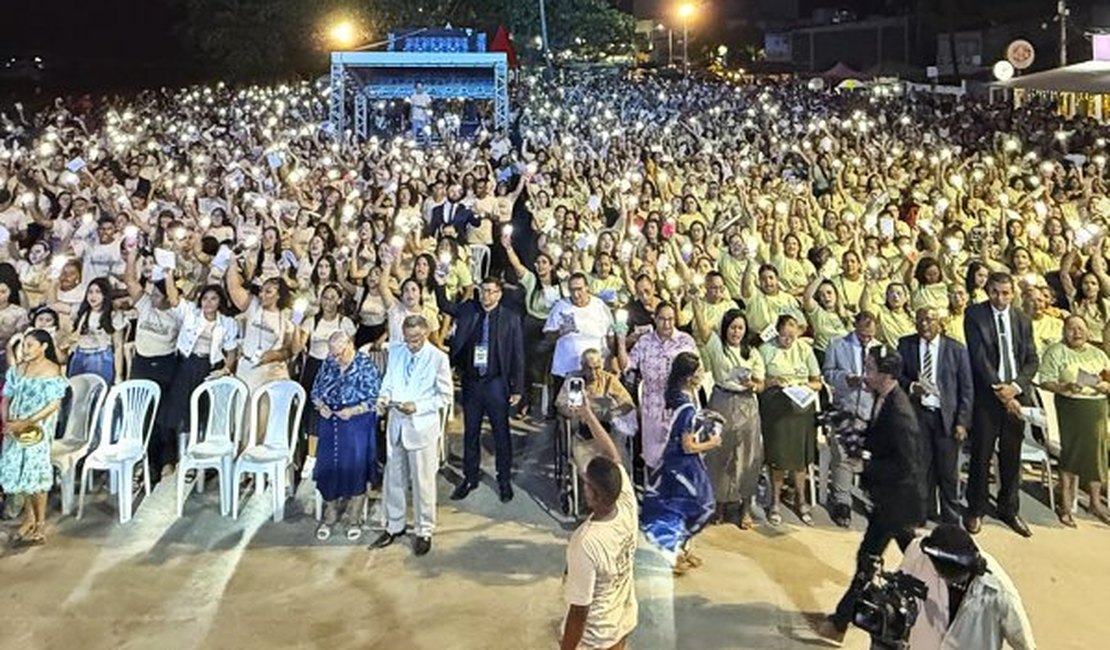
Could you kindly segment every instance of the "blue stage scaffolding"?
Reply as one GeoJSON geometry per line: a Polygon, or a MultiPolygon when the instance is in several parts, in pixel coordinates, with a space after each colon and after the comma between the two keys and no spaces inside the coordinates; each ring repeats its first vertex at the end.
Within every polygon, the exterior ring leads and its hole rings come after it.
{"type": "Polygon", "coordinates": [[[509,124],[508,63],[506,53],[464,52],[389,51],[385,52],[333,52],[331,56],[330,91],[330,121],[336,133],[342,133],[349,127],[347,118],[349,95],[353,93],[354,133],[364,140],[368,135],[370,104],[387,100],[406,99],[414,93],[415,84],[419,82],[433,99],[488,100],[494,102],[494,128],[506,128],[509,124]]]}

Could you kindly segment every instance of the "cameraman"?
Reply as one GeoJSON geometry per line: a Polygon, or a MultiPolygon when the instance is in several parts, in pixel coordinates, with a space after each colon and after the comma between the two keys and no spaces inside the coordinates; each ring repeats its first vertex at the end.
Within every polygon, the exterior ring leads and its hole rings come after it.
{"type": "Polygon", "coordinates": [[[1000,650],[1004,641],[1016,650],[1035,650],[1035,644],[1029,622],[1017,591],[1009,577],[992,557],[977,548],[970,535],[958,525],[946,524],[939,526],[927,537],[913,541],[907,549],[900,570],[921,580],[928,587],[928,596],[920,606],[918,619],[911,632],[909,647],[913,650],[953,650],[967,648],[979,650],[1000,650]]]}
{"type": "Polygon", "coordinates": [[[818,626],[818,635],[840,643],[853,619],[857,598],[873,577],[876,557],[880,559],[891,540],[896,540],[903,550],[915,537],[914,527],[924,517],[924,471],[918,443],[919,429],[913,405],[898,383],[904,361],[899,354],[884,347],[869,349],[864,367],[864,383],[874,395],[875,402],[871,420],[865,435],[865,463],[860,485],[868,492],[872,504],[867,528],[857,554],[857,569],[851,584],[832,615],[818,626]]]}

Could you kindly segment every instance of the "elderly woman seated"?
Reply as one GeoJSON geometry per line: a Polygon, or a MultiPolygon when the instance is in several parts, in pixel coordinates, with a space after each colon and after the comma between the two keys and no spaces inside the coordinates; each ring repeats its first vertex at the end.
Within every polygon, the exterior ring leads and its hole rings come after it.
{"type": "MultiPolygon", "coordinates": [[[[581,369],[569,375],[560,390],[555,401],[555,407],[561,416],[569,420],[574,419],[573,413],[578,409],[572,402],[571,393],[572,384],[577,385],[576,379],[582,379],[583,398],[588,396],[591,402],[592,411],[604,427],[616,436],[625,437],[634,435],[637,430],[635,405],[629,393],[616,374],[605,370],[601,353],[593,347],[583,352],[581,359],[581,369]]],[[[627,469],[631,470],[631,463],[626,446],[617,437],[617,445],[621,452],[627,469]]]]}
{"type": "Polygon", "coordinates": [[[378,479],[376,444],[377,416],[373,407],[378,397],[381,381],[378,370],[365,353],[356,351],[352,338],[346,332],[338,331],[329,338],[329,355],[318,372],[311,393],[312,402],[318,413],[316,460],[314,475],[316,486],[325,502],[325,515],[317,530],[317,539],[323,541],[330,537],[331,529],[342,516],[347,526],[347,538],[352,541],[360,538],[367,484],[378,479]]]}

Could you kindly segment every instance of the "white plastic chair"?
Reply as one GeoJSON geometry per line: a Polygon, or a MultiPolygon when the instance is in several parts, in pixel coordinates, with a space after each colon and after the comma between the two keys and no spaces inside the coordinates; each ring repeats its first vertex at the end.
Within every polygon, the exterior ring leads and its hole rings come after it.
{"type": "Polygon", "coordinates": [[[242,426],[240,416],[249,396],[249,389],[245,383],[234,377],[227,376],[203,382],[193,390],[190,400],[190,424],[187,444],[180,458],[176,474],[176,492],[177,514],[181,518],[186,497],[186,473],[191,469],[197,471],[196,488],[198,493],[204,490],[203,474],[205,469],[212,468],[218,471],[221,515],[226,516],[230,509],[231,477],[242,426]],[[202,400],[206,400],[208,405],[207,417],[202,426],[200,411],[202,400]]]}
{"type": "Polygon", "coordinates": [[[490,264],[490,247],[483,245],[469,245],[470,261],[470,268],[473,280],[475,284],[479,283],[488,275],[490,264]]]}
{"type": "Polygon", "coordinates": [[[99,424],[100,413],[108,392],[106,383],[98,375],[87,373],[68,378],[71,396],[68,417],[62,438],[51,441],[51,463],[59,471],[61,488],[61,511],[63,515],[72,514],[74,509],[76,466],[87,455],[94,440],[94,434],[99,424]]]}
{"type": "Polygon", "coordinates": [[[271,480],[274,522],[280,522],[284,515],[284,503],[287,490],[292,484],[292,468],[294,449],[294,439],[299,429],[306,398],[305,390],[298,382],[290,380],[277,380],[265,384],[254,391],[250,401],[248,441],[247,446],[236,460],[232,482],[232,503],[233,519],[238,517],[240,494],[239,482],[242,474],[253,473],[255,478],[254,487],[256,494],[263,492],[265,477],[271,480]],[[265,430],[265,439],[261,444],[258,440],[260,406],[264,399],[268,399],[268,413],[265,430]]]}
{"type": "Polygon", "coordinates": [[[141,463],[143,468],[144,493],[148,497],[151,491],[149,461],[147,453],[147,445],[160,399],[160,388],[154,381],[138,379],[121,382],[109,390],[100,414],[100,431],[104,433],[95,448],[86,456],[82,472],[77,518],[82,518],[85,493],[89,486],[94,471],[108,471],[111,479],[118,485],[119,520],[121,524],[130,521],[133,514],[133,493],[132,482],[135,466],[141,463]],[[106,434],[113,430],[114,425],[118,425],[113,436],[106,434]],[[116,418],[117,410],[121,414],[116,418]]]}

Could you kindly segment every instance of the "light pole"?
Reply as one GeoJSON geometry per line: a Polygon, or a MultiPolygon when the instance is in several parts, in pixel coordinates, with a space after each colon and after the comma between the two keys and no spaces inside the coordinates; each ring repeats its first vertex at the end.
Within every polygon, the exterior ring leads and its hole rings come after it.
{"type": "Polygon", "coordinates": [[[688,40],[689,22],[696,10],[695,4],[687,2],[679,6],[678,12],[683,24],[683,61],[684,75],[688,75],[689,71],[688,44],[688,40]]]}
{"type": "Polygon", "coordinates": [[[1060,60],[1060,66],[1063,67],[1067,65],[1067,43],[1068,39],[1067,24],[1069,13],[1066,0],[1058,0],[1058,17],[1060,32],[1060,50],[1059,54],[1060,60]]]}
{"type": "Polygon", "coordinates": [[[539,10],[541,26],[542,40],[542,50],[546,65],[550,63],[549,44],[546,15],[545,0],[539,0],[539,10]]]}

